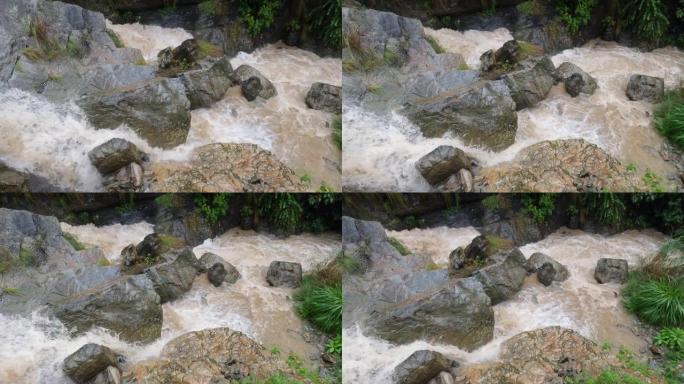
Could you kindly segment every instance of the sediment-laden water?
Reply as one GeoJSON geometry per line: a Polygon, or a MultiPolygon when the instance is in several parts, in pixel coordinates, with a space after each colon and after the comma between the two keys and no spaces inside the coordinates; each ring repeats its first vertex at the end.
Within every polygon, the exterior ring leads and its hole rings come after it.
{"type": "MultiPolygon", "coordinates": [[[[572,329],[597,342],[608,342],[614,346],[624,346],[637,351],[646,347],[646,341],[633,332],[635,318],[624,310],[621,303],[620,286],[615,284],[598,284],[594,278],[594,269],[599,258],[625,258],[631,267],[638,265],[644,259],[654,255],[665,238],[662,234],[654,231],[630,231],[606,237],[563,228],[540,241],[519,248],[528,259],[535,252],[545,253],[567,267],[570,275],[566,281],[546,287],[539,283],[534,275],[527,278],[521,291],[512,298],[494,306],[495,327],[493,340],[470,353],[453,346],[432,344],[425,341],[418,341],[404,345],[394,345],[385,341],[366,336],[358,325],[343,330],[343,377],[345,383],[376,383],[389,384],[393,368],[417,350],[428,349],[437,351],[467,364],[496,361],[502,342],[519,333],[551,326],[560,326],[572,329]]],[[[441,228],[416,230],[388,233],[393,237],[403,240],[406,247],[418,253],[431,256],[434,262],[438,263],[454,248],[442,249],[437,244],[462,246],[467,238],[474,237],[473,228],[449,229],[441,228]]]]}
{"type": "MultiPolygon", "coordinates": [[[[300,262],[305,273],[332,259],[341,248],[339,234],[310,235],[306,234],[280,239],[270,235],[234,229],[216,238],[209,239],[193,249],[198,258],[205,252],[215,253],[235,266],[242,276],[235,284],[215,287],[208,282],[205,274],[196,277],[191,290],[175,301],[163,304],[164,317],[161,338],[147,345],[131,345],[102,329],[96,328],[78,337],[70,337],[60,322],[35,313],[29,318],[0,315],[0,328],[13,331],[0,333],[0,383],[69,383],[61,370],[63,359],[86,343],[96,343],[106,345],[127,358],[128,366],[146,359],[158,357],[163,346],[172,339],[190,331],[219,327],[226,327],[243,332],[269,348],[277,346],[284,355],[294,351],[308,365],[321,354],[316,347],[307,341],[303,322],[296,314],[291,297],[293,289],[269,287],[265,279],[269,264],[276,260],[300,262]]],[[[154,230],[152,224],[140,223],[132,225],[112,225],[98,228],[91,225],[79,226],[62,225],[64,231],[72,234],[83,244],[101,247],[110,261],[117,262],[122,247],[130,243],[137,243],[154,230]]]]}

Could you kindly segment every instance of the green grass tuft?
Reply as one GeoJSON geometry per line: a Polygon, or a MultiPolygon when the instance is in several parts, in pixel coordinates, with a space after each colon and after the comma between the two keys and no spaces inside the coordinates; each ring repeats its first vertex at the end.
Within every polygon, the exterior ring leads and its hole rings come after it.
{"type": "Polygon", "coordinates": [[[657,107],[654,113],[654,118],[656,129],[674,145],[678,148],[684,150],[684,89],[678,89],[680,90],[667,92],[663,102],[657,107]]]}
{"type": "Polygon", "coordinates": [[[650,280],[645,280],[636,276],[632,276],[629,281],[623,292],[625,297],[624,304],[627,309],[632,312],[645,321],[654,325],[679,327],[684,325],[684,278],[662,278],[650,280]]]}
{"type": "Polygon", "coordinates": [[[397,239],[393,237],[388,237],[387,240],[402,256],[405,256],[411,254],[411,252],[397,239]]]}
{"type": "Polygon", "coordinates": [[[71,245],[72,248],[78,251],[83,250],[86,248],[80,243],[78,241],[72,234],[64,232],[63,236],[67,242],[71,245]]]}
{"type": "Polygon", "coordinates": [[[111,264],[111,262],[105,257],[101,257],[97,260],[96,265],[102,267],[110,266],[111,264]]]}
{"type": "Polygon", "coordinates": [[[116,48],[124,48],[125,46],[116,32],[110,29],[106,29],[106,33],[107,33],[114,44],[116,48]]]}
{"type": "Polygon", "coordinates": [[[321,331],[332,334],[337,334],[341,333],[342,319],[342,310],[343,302],[341,284],[336,284],[330,285],[322,283],[319,279],[311,276],[305,276],[293,299],[297,302],[297,311],[301,317],[305,318],[321,331]]]}
{"type": "Polygon", "coordinates": [[[2,293],[6,295],[14,296],[18,296],[22,293],[21,292],[19,288],[9,287],[3,287],[2,289],[2,293]]]}
{"type": "Polygon", "coordinates": [[[446,50],[438,43],[436,39],[431,36],[430,36],[425,35],[425,39],[430,45],[437,54],[441,54],[446,52],[446,50]]]}

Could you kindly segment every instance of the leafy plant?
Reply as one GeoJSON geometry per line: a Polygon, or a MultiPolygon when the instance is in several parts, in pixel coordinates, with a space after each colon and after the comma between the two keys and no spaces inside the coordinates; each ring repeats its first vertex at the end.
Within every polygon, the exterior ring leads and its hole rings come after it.
{"type": "Polygon", "coordinates": [[[289,232],[293,232],[300,227],[303,210],[296,198],[295,195],[286,193],[278,193],[274,194],[267,194],[260,196],[258,207],[258,212],[260,217],[265,219],[276,228],[284,230],[289,232]]]}
{"type": "Polygon", "coordinates": [[[613,226],[619,229],[624,225],[626,209],[626,207],[623,201],[619,195],[611,193],[600,193],[589,195],[588,210],[591,215],[602,224],[613,226]]]}
{"type": "Polygon", "coordinates": [[[665,95],[663,102],[658,106],[654,112],[654,118],[656,129],[674,145],[678,148],[684,150],[684,89],[680,89],[675,91],[668,91],[665,95]]]}
{"type": "Polygon", "coordinates": [[[489,210],[497,210],[502,208],[501,200],[500,202],[501,196],[499,195],[492,195],[485,198],[481,202],[483,206],[489,210]]]}
{"type": "Polygon", "coordinates": [[[597,0],[566,0],[558,2],[556,10],[561,20],[567,28],[570,33],[574,35],[578,34],[581,29],[587,25],[591,18],[592,12],[598,2],[597,0]]]}
{"type": "Polygon", "coordinates": [[[337,334],[341,333],[342,321],[342,308],[343,304],[342,293],[342,289],[340,284],[328,285],[323,283],[313,276],[308,276],[303,279],[301,284],[294,296],[294,299],[297,303],[296,308],[300,316],[306,319],[314,325],[317,329],[330,334],[337,334]]]}
{"type": "Polygon", "coordinates": [[[645,184],[650,191],[660,193],[664,192],[664,188],[661,184],[661,178],[648,168],[642,178],[642,179],[645,184]]]}
{"type": "Polygon", "coordinates": [[[538,195],[523,195],[521,202],[524,210],[533,220],[536,224],[541,224],[552,214],[555,207],[555,196],[551,194],[540,194],[538,195]]]}
{"type": "Polygon", "coordinates": [[[208,15],[212,16],[216,14],[216,9],[217,5],[216,0],[206,0],[199,3],[198,6],[201,12],[208,15]]]}
{"type": "Polygon", "coordinates": [[[173,194],[164,194],[155,198],[155,202],[160,205],[166,208],[171,208],[173,205],[173,194]]]}
{"type": "Polygon", "coordinates": [[[227,212],[229,207],[230,195],[225,193],[211,194],[211,202],[203,195],[199,194],[194,196],[193,200],[194,204],[198,207],[203,217],[206,219],[209,224],[214,224],[218,222],[220,218],[224,216],[227,212]]]}
{"type": "Polygon", "coordinates": [[[257,2],[249,0],[240,0],[239,7],[240,19],[245,23],[250,34],[253,37],[260,35],[264,30],[272,25],[275,17],[276,12],[281,7],[281,0],[265,0],[257,2]]]}
{"type": "Polygon", "coordinates": [[[18,296],[22,293],[21,292],[19,288],[11,287],[3,287],[1,291],[4,295],[17,296],[18,296]]]}
{"type": "Polygon", "coordinates": [[[341,11],[342,7],[341,0],[323,0],[315,2],[316,6],[311,9],[308,13],[308,19],[309,29],[330,46],[334,48],[340,47],[343,41],[342,32],[342,16],[341,11]]]}
{"type": "Polygon", "coordinates": [[[333,354],[338,355],[342,353],[342,336],[343,335],[339,334],[334,338],[329,340],[326,344],[326,352],[333,354]]]}
{"type": "Polygon", "coordinates": [[[661,330],[653,339],[655,345],[663,346],[672,352],[680,360],[684,359],[684,329],[680,328],[672,327],[666,327],[661,330]]]}
{"type": "Polygon", "coordinates": [[[639,279],[637,276],[630,279],[623,293],[625,297],[624,304],[626,308],[647,322],[655,325],[668,326],[680,326],[684,324],[684,278],[662,278],[650,280],[639,279]]]}
{"type": "Polygon", "coordinates": [[[667,16],[667,11],[665,3],[661,0],[631,0],[626,3],[623,8],[623,15],[628,24],[635,32],[649,40],[654,41],[658,41],[664,36],[669,24],[669,20],[667,16]]]}

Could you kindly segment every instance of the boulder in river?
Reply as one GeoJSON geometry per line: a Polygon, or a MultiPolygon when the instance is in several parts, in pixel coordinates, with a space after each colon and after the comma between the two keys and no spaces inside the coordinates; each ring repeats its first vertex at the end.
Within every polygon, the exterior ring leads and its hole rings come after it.
{"type": "Polygon", "coordinates": [[[104,188],[107,192],[137,192],[141,191],[144,183],[144,172],[142,166],[136,162],[132,162],[116,171],[114,173],[108,174],[103,176],[102,181],[104,188]]]}
{"type": "Polygon", "coordinates": [[[233,86],[232,74],[233,70],[229,60],[226,56],[213,63],[208,69],[202,69],[184,72],[179,77],[185,88],[187,97],[190,102],[190,109],[205,108],[222,99],[229,88],[233,86]]]}
{"type": "Polygon", "coordinates": [[[463,247],[458,247],[452,251],[449,256],[449,261],[448,268],[451,274],[452,273],[460,269],[465,265],[466,261],[465,252],[463,247]]]}
{"type": "Polygon", "coordinates": [[[460,137],[468,145],[480,145],[496,151],[500,151],[513,144],[517,128],[516,104],[509,89],[501,79],[494,81],[480,81],[464,89],[460,89],[443,93],[433,97],[418,100],[409,104],[406,110],[408,118],[418,126],[426,137],[440,137],[449,131],[460,137]]]}
{"type": "Polygon", "coordinates": [[[136,83],[132,85],[89,94],[79,100],[80,105],[86,114],[90,123],[97,128],[104,129],[115,129],[124,123],[128,126],[151,145],[163,148],[170,148],[183,144],[186,140],[190,125],[190,102],[186,96],[186,90],[180,79],[174,78],[157,78],[152,80],[136,83]]]}
{"type": "Polygon", "coordinates": [[[461,150],[451,146],[443,145],[438,147],[418,160],[416,167],[421,174],[431,185],[435,185],[443,181],[452,175],[457,173],[461,169],[470,167],[471,161],[465,153],[461,150]]]}
{"type": "Polygon", "coordinates": [[[118,138],[114,138],[92,149],[88,154],[90,161],[98,170],[103,175],[111,173],[133,162],[142,163],[147,155],[140,151],[135,144],[123,139],[118,138]]]}
{"type": "Polygon", "coordinates": [[[627,281],[628,274],[628,265],[627,260],[621,259],[602,258],[598,260],[595,270],[594,276],[597,282],[601,284],[608,283],[617,283],[621,284],[627,281]]]}
{"type": "Polygon", "coordinates": [[[565,83],[566,90],[571,96],[576,97],[580,92],[590,95],[594,93],[598,86],[595,79],[575,64],[568,62],[563,62],[556,70],[556,74],[557,80],[565,83]],[[579,80],[578,78],[574,75],[579,75],[579,80]],[[567,84],[569,80],[571,84],[567,84]],[[574,76],[573,80],[570,79],[574,76]]]}
{"type": "Polygon", "coordinates": [[[240,85],[246,98],[250,101],[254,100],[258,96],[264,99],[268,99],[277,95],[276,87],[260,72],[256,69],[248,65],[241,65],[232,73],[232,79],[234,83],[240,85]],[[246,89],[248,93],[244,93],[246,89]]]}
{"type": "Polygon", "coordinates": [[[118,356],[108,347],[92,343],[83,346],[67,357],[64,361],[63,370],[71,379],[80,384],[88,383],[102,372],[107,370],[108,367],[118,367],[118,356]]]}
{"type": "Polygon", "coordinates": [[[651,103],[658,103],[664,98],[664,78],[635,74],[630,77],[627,87],[626,92],[627,97],[632,101],[645,100],[651,103]]]}
{"type": "Polygon", "coordinates": [[[301,283],[302,277],[302,269],[301,264],[297,263],[281,261],[273,261],[268,268],[266,279],[269,285],[277,287],[279,286],[296,287],[301,283]]]}
{"type": "Polygon", "coordinates": [[[479,270],[475,272],[474,276],[483,286],[485,291],[490,298],[493,306],[514,296],[521,288],[527,273],[525,267],[526,260],[523,254],[517,248],[501,256],[503,260],[479,270]]]}
{"type": "Polygon", "coordinates": [[[502,79],[510,90],[511,97],[515,102],[517,110],[532,107],[547,96],[554,84],[555,80],[555,67],[552,61],[546,55],[539,58],[532,58],[520,64],[523,68],[509,73],[502,76],[502,79]]]}
{"type": "Polygon", "coordinates": [[[61,300],[54,303],[56,316],[68,327],[78,332],[84,332],[94,326],[98,326],[116,332],[122,340],[130,342],[150,342],[160,337],[162,321],[162,309],[159,296],[155,291],[152,281],[146,275],[134,275],[121,277],[98,286],[80,292],[73,296],[61,300]]]}
{"type": "Polygon", "coordinates": [[[468,244],[464,250],[465,260],[467,261],[484,260],[491,255],[488,238],[483,235],[478,235],[468,244]]]}
{"type": "Polygon", "coordinates": [[[207,269],[207,277],[210,283],[216,287],[221,286],[227,276],[227,272],[225,268],[222,263],[216,263],[207,269]]]}
{"type": "Polygon", "coordinates": [[[211,267],[217,263],[222,264],[226,273],[224,277],[224,282],[231,284],[235,283],[241,276],[237,269],[231,264],[219,256],[215,254],[207,252],[202,255],[199,260],[200,270],[202,272],[208,271],[211,267]]]}
{"type": "Polygon", "coordinates": [[[145,270],[145,275],[152,281],[155,290],[163,303],[177,299],[191,288],[195,277],[198,272],[198,261],[194,254],[190,248],[177,249],[172,250],[163,255],[161,261],[157,264],[145,270]]]}
{"type": "Polygon", "coordinates": [[[458,366],[458,363],[447,358],[440,353],[429,350],[420,350],[413,353],[407,358],[395,367],[392,377],[393,383],[400,384],[424,384],[435,378],[443,371],[450,371],[458,366]]]}
{"type": "Polygon", "coordinates": [[[341,97],[342,91],[341,87],[318,82],[312,85],[306,96],[305,101],[308,107],[313,109],[320,110],[336,114],[342,114],[342,102],[341,97]]]}
{"type": "Polygon", "coordinates": [[[556,271],[553,265],[549,262],[545,262],[536,270],[537,278],[539,282],[545,286],[551,285],[554,280],[556,276],[556,271]]]}
{"type": "Polygon", "coordinates": [[[174,48],[169,47],[162,50],[157,54],[158,60],[158,65],[160,69],[165,69],[175,67],[187,68],[192,66],[200,57],[200,50],[198,40],[194,39],[188,39],[184,41],[178,46],[174,48]]]}
{"type": "Polygon", "coordinates": [[[536,252],[530,256],[526,263],[526,268],[528,273],[534,273],[538,271],[543,265],[547,263],[551,265],[553,271],[553,275],[552,279],[555,281],[564,281],[569,277],[569,273],[566,267],[549,256],[542,253],[536,252]]]}
{"type": "Polygon", "coordinates": [[[480,57],[480,60],[481,64],[480,69],[482,72],[486,72],[490,71],[493,67],[496,61],[495,51],[490,49],[482,54],[480,57]]]}

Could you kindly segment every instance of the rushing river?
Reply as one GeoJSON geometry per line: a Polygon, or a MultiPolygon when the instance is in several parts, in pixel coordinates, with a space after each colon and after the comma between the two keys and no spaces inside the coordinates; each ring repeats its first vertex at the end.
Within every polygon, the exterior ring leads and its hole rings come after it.
{"type": "MultiPolygon", "coordinates": [[[[296,315],[291,297],[293,289],[268,287],[265,278],[269,264],[276,260],[300,262],[305,273],[332,259],[341,248],[339,234],[310,235],[306,234],[280,239],[269,235],[233,229],[194,248],[197,258],[206,252],[215,253],[235,266],[242,276],[235,284],[215,287],[208,282],[205,274],[196,277],[191,290],[175,301],[163,304],[163,322],[161,339],[146,345],[130,345],[102,329],[97,328],[77,337],[70,337],[60,322],[34,313],[31,318],[0,315],[0,328],[12,331],[0,333],[0,383],[35,384],[53,384],[70,383],[61,370],[63,359],[86,343],[103,344],[126,356],[128,367],[143,360],[158,357],[164,345],[172,339],[190,331],[221,327],[227,327],[244,333],[269,348],[277,346],[285,357],[291,351],[302,357],[307,366],[318,357],[316,347],[306,341],[303,321],[296,315]]],[[[84,245],[101,247],[109,261],[115,262],[119,259],[121,248],[130,243],[137,243],[154,230],[152,224],[141,223],[132,225],[112,225],[103,227],[62,225],[64,231],[72,234],[84,245]]]]}
{"type": "MultiPolygon", "coordinates": [[[[341,153],[332,141],[332,114],[307,108],[304,99],[312,83],[321,82],[341,86],[340,59],[322,58],[311,52],[277,43],[264,46],[249,54],[241,52],[230,60],[234,69],[243,64],[252,65],[273,82],[279,94],[272,99],[249,102],[242,96],[239,87],[230,88],[224,98],[208,108],[191,111],[191,126],[186,144],[167,150],[151,147],[125,125],[115,130],[96,130],[89,125],[83,111],[72,102],[58,105],[36,95],[16,89],[0,90],[0,134],[4,137],[0,144],[0,159],[11,166],[45,177],[55,184],[69,190],[88,191],[101,191],[101,177],[87,157],[88,150],[116,136],[131,141],[150,155],[154,169],[169,171],[189,162],[194,150],[203,145],[214,143],[251,143],[273,152],[277,158],[294,170],[298,176],[309,175],[314,190],[323,182],[336,190],[340,189],[341,153]]],[[[148,64],[155,65],[158,51],[169,46],[176,46],[193,35],[184,30],[134,24],[116,25],[109,23],[127,47],[140,49],[148,64]]]]}
{"type": "MultiPolygon", "coordinates": [[[[567,61],[577,65],[595,78],[599,87],[593,95],[582,94],[574,99],[566,93],[563,84],[555,85],[548,96],[537,105],[518,112],[518,128],[514,145],[498,153],[464,145],[457,137],[425,138],[418,127],[396,112],[391,112],[386,116],[380,116],[357,106],[344,106],[344,188],[350,190],[424,192],[431,188],[414,167],[416,161],[440,145],[451,145],[461,148],[474,157],[485,167],[512,160],[522,149],[545,140],[581,138],[597,145],[618,159],[626,166],[633,163],[641,176],[648,168],[662,177],[667,186],[667,175],[675,172],[674,165],[663,160],[658,152],[664,141],[652,125],[653,105],[645,102],[631,102],[624,93],[631,74],[642,74],[664,78],[666,89],[675,88],[684,78],[684,52],[671,48],[657,49],[651,52],[642,52],[610,42],[594,40],[581,47],[567,50],[551,57],[556,66],[567,61]]],[[[435,38],[446,51],[461,54],[471,69],[479,69],[479,56],[486,51],[499,48],[513,36],[504,28],[493,31],[472,31],[460,32],[448,29],[433,30],[426,28],[424,33],[435,38]]]]}
{"type": "MultiPolygon", "coordinates": [[[[512,298],[493,307],[495,320],[494,337],[492,341],[470,353],[453,346],[432,344],[425,341],[417,341],[404,345],[394,345],[385,341],[366,336],[358,326],[343,330],[343,377],[345,383],[368,383],[391,384],[390,378],[394,367],[417,350],[428,349],[438,351],[465,364],[493,361],[497,358],[502,342],[519,333],[550,326],[560,326],[576,330],[584,336],[598,342],[606,341],[615,346],[624,346],[637,351],[647,346],[645,341],[632,332],[634,317],[626,312],[621,305],[620,286],[615,284],[598,284],[593,277],[598,258],[625,258],[631,267],[638,265],[642,260],[655,254],[665,238],[662,234],[654,231],[630,231],[607,237],[562,228],[541,241],[519,248],[528,259],[534,252],[543,252],[567,267],[570,275],[566,281],[546,287],[539,283],[534,275],[527,278],[521,291],[512,298]]],[[[402,241],[406,247],[417,253],[430,256],[435,263],[443,265],[454,246],[464,246],[479,233],[472,228],[440,228],[394,232],[387,233],[402,241]]]]}

